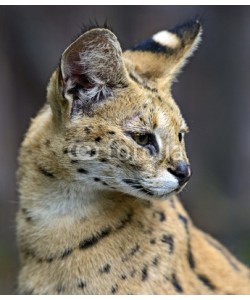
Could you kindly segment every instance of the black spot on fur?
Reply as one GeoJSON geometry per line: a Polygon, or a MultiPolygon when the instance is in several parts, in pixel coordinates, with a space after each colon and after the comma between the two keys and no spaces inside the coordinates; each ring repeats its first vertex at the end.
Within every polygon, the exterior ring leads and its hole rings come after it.
{"type": "Polygon", "coordinates": [[[22,208],[22,213],[24,214],[26,222],[27,221],[28,222],[32,221],[32,217],[28,215],[28,210],[26,208],[22,208]]]}
{"type": "Polygon", "coordinates": [[[153,258],[152,263],[154,266],[157,266],[159,262],[159,260],[157,256],[153,258]]]}
{"type": "Polygon", "coordinates": [[[68,153],[68,149],[66,148],[67,149],[63,149],[63,153],[66,154],[68,153]]]}
{"type": "Polygon", "coordinates": [[[127,224],[131,221],[133,214],[134,213],[129,212],[131,213],[128,213],[121,221],[120,219],[120,224],[115,228],[118,230],[119,230],[123,229],[126,225],[127,224]]]}
{"type": "Polygon", "coordinates": [[[129,253],[131,256],[135,255],[135,253],[139,251],[140,247],[137,243],[130,251],[129,253]]]}
{"type": "Polygon", "coordinates": [[[211,290],[215,290],[216,289],[214,285],[210,280],[209,278],[208,280],[208,277],[202,274],[197,274],[198,279],[211,290]]]}
{"type": "Polygon", "coordinates": [[[188,251],[187,256],[189,265],[191,269],[195,269],[195,262],[191,248],[190,241],[188,243],[188,251]]]}
{"type": "Polygon", "coordinates": [[[26,215],[28,211],[27,210],[26,208],[22,208],[21,211],[22,209],[22,213],[26,215]]]}
{"type": "Polygon", "coordinates": [[[142,270],[141,276],[141,280],[144,281],[148,278],[148,270],[147,266],[144,266],[142,270]]]}
{"type": "Polygon", "coordinates": [[[69,248],[65,249],[61,257],[63,259],[69,256],[73,251],[73,249],[72,248],[69,248]]]}
{"type": "Polygon", "coordinates": [[[184,216],[180,214],[178,214],[178,218],[182,221],[186,230],[188,230],[188,219],[184,216]]]}
{"type": "Polygon", "coordinates": [[[98,161],[103,162],[107,162],[107,159],[103,158],[102,158],[98,161]]]}
{"type": "Polygon", "coordinates": [[[109,227],[105,227],[101,230],[100,234],[100,238],[101,236],[102,238],[108,236],[111,232],[111,228],[109,227]]]}
{"type": "Polygon", "coordinates": [[[128,152],[127,154],[127,150],[123,149],[120,149],[120,158],[122,159],[126,159],[127,157],[128,152]]]}
{"type": "Polygon", "coordinates": [[[172,278],[171,281],[175,289],[178,293],[182,293],[183,291],[183,289],[178,280],[176,276],[176,274],[172,274],[172,278]]]}
{"type": "Polygon", "coordinates": [[[158,94],[157,97],[160,102],[162,102],[162,100],[160,96],[158,94]]]}
{"type": "Polygon", "coordinates": [[[150,242],[150,244],[155,244],[156,242],[156,240],[155,239],[151,239],[150,242]]]}
{"type": "Polygon", "coordinates": [[[106,182],[102,181],[102,184],[106,186],[108,186],[108,184],[106,182]]]}
{"type": "Polygon", "coordinates": [[[74,164],[80,162],[77,160],[71,160],[71,164],[74,164]]]}
{"type": "Polygon", "coordinates": [[[77,169],[77,172],[85,174],[86,174],[90,173],[86,170],[82,168],[78,168],[80,169],[77,169]]]}
{"type": "Polygon", "coordinates": [[[79,249],[83,250],[93,246],[99,242],[102,239],[110,234],[111,230],[111,228],[109,227],[105,227],[99,232],[97,234],[83,240],[79,243],[79,249]]]}
{"type": "Polygon", "coordinates": [[[83,289],[86,287],[86,282],[81,279],[79,279],[78,288],[83,289]]]}
{"type": "Polygon", "coordinates": [[[154,93],[158,91],[156,90],[158,89],[152,88],[149,86],[145,84],[144,83],[143,87],[150,91],[154,93]]]}
{"type": "Polygon", "coordinates": [[[40,165],[39,170],[43,175],[44,175],[51,178],[55,178],[54,174],[46,170],[42,167],[40,165]]]}
{"type": "Polygon", "coordinates": [[[91,131],[92,130],[88,127],[85,127],[84,130],[86,134],[89,134],[91,131]]]}
{"type": "Polygon", "coordinates": [[[50,257],[46,259],[47,264],[48,263],[52,263],[54,259],[53,257],[50,257]]]}
{"type": "Polygon", "coordinates": [[[115,135],[115,132],[113,131],[108,131],[107,133],[111,135],[115,135]]]}
{"type": "Polygon", "coordinates": [[[25,257],[30,257],[35,258],[36,256],[34,251],[29,249],[26,249],[22,250],[22,251],[25,257]]]}
{"type": "Polygon", "coordinates": [[[96,178],[95,176],[94,181],[99,182],[100,180],[100,178],[96,178]]]}
{"type": "Polygon", "coordinates": [[[185,229],[188,237],[187,246],[187,257],[190,268],[194,270],[195,268],[195,263],[194,256],[193,256],[191,244],[190,239],[189,233],[188,220],[186,217],[180,214],[178,214],[179,221],[180,220],[183,224],[185,229]]]}
{"type": "Polygon", "coordinates": [[[108,264],[106,264],[100,269],[100,273],[109,273],[111,268],[112,267],[108,264]]]}
{"type": "Polygon", "coordinates": [[[122,262],[128,261],[129,260],[131,256],[133,256],[140,250],[140,246],[137,244],[132,248],[131,248],[127,254],[123,257],[122,258],[122,262]]]}
{"type": "Polygon", "coordinates": [[[112,286],[111,291],[112,294],[116,294],[116,293],[118,289],[118,285],[116,284],[112,286]]]}
{"type": "Polygon", "coordinates": [[[95,155],[96,154],[96,150],[95,149],[92,149],[86,153],[89,154],[91,157],[95,155]]]}
{"type": "Polygon", "coordinates": [[[122,274],[121,277],[122,280],[126,280],[127,278],[128,277],[124,274],[122,274]]]}
{"type": "Polygon", "coordinates": [[[79,244],[79,248],[82,249],[86,249],[96,244],[98,241],[99,240],[97,236],[93,236],[88,238],[87,238],[80,242],[79,244]]]}
{"type": "Polygon", "coordinates": [[[96,137],[95,140],[97,142],[99,142],[103,139],[100,137],[96,137]]]}
{"type": "Polygon", "coordinates": [[[31,222],[32,221],[32,217],[28,216],[24,219],[28,222],[31,222]]]}
{"type": "Polygon", "coordinates": [[[167,234],[163,235],[161,240],[162,242],[167,244],[168,245],[169,253],[172,254],[174,249],[174,243],[173,236],[171,235],[165,235],[167,234]]]}

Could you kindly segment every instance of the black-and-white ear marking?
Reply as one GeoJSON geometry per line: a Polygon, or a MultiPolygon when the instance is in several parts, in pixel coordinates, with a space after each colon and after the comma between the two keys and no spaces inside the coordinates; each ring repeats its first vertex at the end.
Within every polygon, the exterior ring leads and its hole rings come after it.
{"type": "Polygon", "coordinates": [[[181,41],[179,37],[174,33],[170,32],[172,31],[163,30],[165,31],[161,31],[153,35],[152,40],[160,45],[165,49],[167,48],[172,49],[178,48],[180,45],[181,41]]]}
{"type": "Polygon", "coordinates": [[[180,39],[178,38],[176,34],[170,32],[165,30],[166,31],[161,31],[155,34],[150,38],[143,41],[136,45],[132,48],[132,51],[147,51],[155,53],[166,53],[170,54],[174,53],[174,49],[180,46],[180,39]]]}
{"type": "MultiPolygon", "coordinates": [[[[157,76],[166,76],[174,78],[183,66],[185,63],[187,58],[191,56],[196,49],[201,39],[202,30],[200,22],[198,20],[194,21],[188,22],[169,30],[164,30],[159,32],[155,34],[151,37],[139,43],[132,48],[129,52],[128,56],[132,57],[134,52],[136,56],[136,60],[140,60],[139,54],[142,53],[144,54],[145,61],[147,54],[153,54],[157,55],[161,55],[161,61],[158,62],[159,66],[157,76]],[[165,72],[162,66],[163,59],[163,55],[165,58],[165,72]]],[[[150,65],[137,62],[139,70],[143,73],[145,68],[150,68],[150,65]]],[[[157,66],[157,56],[155,56],[155,62],[152,55],[150,57],[152,69],[156,70],[157,66]]],[[[151,74],[149,70],[147,72],[148,76],[156,76],[156,72],[152,72],[151,74]]]]}
{"type": "Polygon", "coordinates": [[[64,98],[68,100],[71,104],[71,117],[79,116],[85,113],[89,113],[94,105],[104,100],[113,95],[115,88],[126,86],[127,79],[125,70],[122,59],[122,51],[119,43],[115,35],[107,29],[96,28],[88,31],[82,35],[65,50],[62,56],[60,66],[62,81],[62,87],[64,98]]]}
{"type": "Polygon", "coordinates": [[[143,41],[139,43],[132,48],[133,51],[148,51],[156,53],[161,53],[172,54],[179,49],[187,46],[191,46],[195,43],[196,45],[200,42],[201,38],[201,34],[202,32],[200,23],[197,19],[195,22],[189,22],[182,25],[174,28],[170,30],[164,30],[159,32],[155,34],[150,38],[143,41]]]}

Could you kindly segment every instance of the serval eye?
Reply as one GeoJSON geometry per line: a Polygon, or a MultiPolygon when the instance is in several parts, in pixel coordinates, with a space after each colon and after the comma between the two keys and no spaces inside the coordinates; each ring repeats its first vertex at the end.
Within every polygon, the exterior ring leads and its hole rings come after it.
{"type": "Polygon", "coordinates": [[[151,133],[142,133],[144,134],[136,133],[130,133],[130,135],[135,142],[139,145],[148,149],[151,155],[153,155],[159,152],[159,147],[157,142],[156,139],[155,135],[151,133]]]}
{"type": "Polygon", "coordinates": [[[139,145],[144,146],[148,145],[150,141],[150,134],[133,134],[131,135],[132,137],[139,145]]]}
{"type": "Polygon", "coordinates": [[[184,132],[179,132],[178,137],[180,142],[182,142],[182,141],[184,137],[184,132]]]}

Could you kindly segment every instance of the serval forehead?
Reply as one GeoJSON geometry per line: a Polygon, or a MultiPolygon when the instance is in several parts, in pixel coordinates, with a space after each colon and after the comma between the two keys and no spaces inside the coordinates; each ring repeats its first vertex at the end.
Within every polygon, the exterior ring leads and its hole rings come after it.
{"type": "Polygon", "coordinates": [[[144,95],[137,100],[141,101],[144,104],[143,107],[149,107],[150,109],[150,113],[161,116],[174,116],[177,118],[182,118],[180,110],[178,105],[173,98],[170,91],[166,85],[160,86],[162,85],[157,85],[156,83],[152,83],[149,81],[144,80],[143,84],[139,82],[136,83],[140,88],[142,91],[142,95],[144,95]]]}
{"type": "Polygon", "coordinates": [[[148,87],[141,87],[141,93],[139,97],[134,96],[132,100],[134,104],[127,108],[126,112],[124,114],[123,124],[127,127],[133,126],[138,124],[143,132],[148,130],[150,131],[155,130],[166,133],[170,127],[178,130],[178,128],[185,128],[186,124],[181,114],[180,110],[178,106],[171,96],[155,88],[149,91],[148,87]]]}
{"type": "MultiPolygon", "coordinates": [[[[130,102],[132,105],[127,106],[126,112],[124,114],[128,113],[128,117],[126,117],[129,121],[140,118],[150,118],[152,124],[165,125],[173,120],[173,123],[180,123],[184,121],[177,103],[176,103],[171,94],[170,91],[165,88],[159,88],[156,84],[154,85],[144,80],[143,84],[135,82],[135,86],[134,93],[130,93],[129,101],[125,101],[126,103],[130,102]]],[[[123,101],[126,99],[120,99],[123,101]]],[[[156,125],[153,126],[156,127],[156,125]]]]}

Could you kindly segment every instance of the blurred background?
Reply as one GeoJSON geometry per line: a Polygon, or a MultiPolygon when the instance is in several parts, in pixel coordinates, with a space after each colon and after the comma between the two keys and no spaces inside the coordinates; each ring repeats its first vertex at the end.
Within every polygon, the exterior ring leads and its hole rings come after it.
{"type": "Polygon", "coordinates": [[[246,264],[250,265],[250,190],[249,186],[250,170],[250,44],[250,6],[108,6],[0,6],[0,159],[1,163],[0,172],[0,294],[15,294],[18,265],[18,258],[15,237],[15,215],[18,204],[18,197],[15,174],[17,167],[18,149],[32,117],[44,103],[46,94],[46,86],[51,73],[56,66],[62,52],[80,31],[82,27],[96,20],[100,25],[107,21],[114,30],[124,49],[162,29],[168,29],[190,18],[200,15],[204,29],[203,42],[173,88],[173,93],[190,127],[190,133],[186,138],[187,148],[193,169],[193,176],[182,196],[183,202],[197,226],[210,233],[218,239],[246,264]]]}

